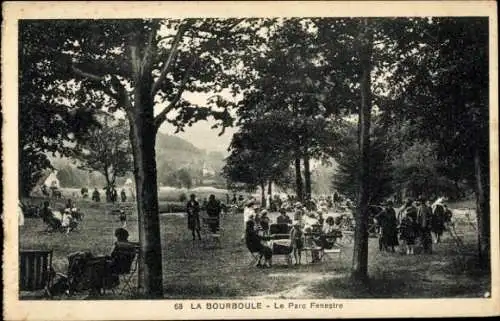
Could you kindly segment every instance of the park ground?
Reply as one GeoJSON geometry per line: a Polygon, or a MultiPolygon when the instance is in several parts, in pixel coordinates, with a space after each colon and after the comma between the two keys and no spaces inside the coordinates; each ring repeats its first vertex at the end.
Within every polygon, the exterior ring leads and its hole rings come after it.
{"type": "MultiPolygon", "coordinates": [[[[378,238],[371,238],[369,242],[369,287],[354,286],[349,280],[353,244],[345,241],[342,254],[318,264],[306,264],[288,267],[284,258],[279,256],[273,257],[273,268],[260,269],[250,265],[251,257],[241,239],[243,218],[241,213],[230,213],[225,216],[223,224],[224,228],[220,248],[202,246],[200,241],[193,242],[183,214],[161,214],[161,226],[164,292],[165,298],[188,299],[226,298],[233,299],[256,298],[272,299],[313,298],[321,299],[334,298],[453,298],[481,297],[490,291],[491,279],[489,273],[479,269],[476,264],[476,240],[474,228],[467,220],[458,220],[457,231],[464,239],[464,247],[458,247],[449,234],[445,233],[442,243],[434,245],[434,253],[430,255],[420,254],[409,256],[378,251],[378,238]]],[[[114,244],[114,230],[122,225],[111,213],[112,205],[81,200],[77,204],[86,215],[78,230],[67,235],[59,233],[47,233],[40,218],[26,218],[25,223],[19,230],[20,249],[52,249],[54,253],[53,265],[56,271],[65,273],[67,268],[67,255],[76,251],[88,250],[97,255],[109,254],[114,244]]],[[[57,295],[54,299],[133,299],[134,295],[115,296],[111,294],[92,298],[81,293],[70,297],[57,295]]],[[[131,241],[138,240],[136,215],[132,214],[127,224],[131,241]]],[[[38,293],[20,293],[20,299],[41,299],[38,293]]],[[[454,205],[464,207],[463,203],[454,205]]]]}

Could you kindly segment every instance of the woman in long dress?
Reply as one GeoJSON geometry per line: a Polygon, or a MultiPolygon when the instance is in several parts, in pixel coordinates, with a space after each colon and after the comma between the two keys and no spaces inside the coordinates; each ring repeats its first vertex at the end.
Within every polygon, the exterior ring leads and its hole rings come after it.
{"type": "Polygon", "coordinates": [[[381,238],[380,242],[382,249],[386,250],[390,249],[392,253],[395,252],[395,246],[399,246],[397,231],[397,226],[398,224],[395,210],[394,210],[392,201],[387,201],[385,209],[381,212],[378,218],[381,228],[381,238]]]}
{"type": "Polygon", "coordinates": [[[196,195],[192,194],[186,206],[187,215],[188,223],[188,229],[192,231],[192,236],[193,242],[195,239],[195,232],[198,236],[199,240],[201,240],[200,229],[200,219],[199,215],[200,211],[200,206],[198,202],[196,200],[196,195]]]}

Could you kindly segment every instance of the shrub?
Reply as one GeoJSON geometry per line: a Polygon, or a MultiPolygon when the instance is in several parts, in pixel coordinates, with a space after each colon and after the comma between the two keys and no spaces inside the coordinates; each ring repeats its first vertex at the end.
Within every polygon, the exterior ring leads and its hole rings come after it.
{"type": "Polygon", "coordinates": [[[184,203],[185,202],[187,201],[187,195],[184,193],[182,193],[179,197],[179,201],[184,203]]]}
{"type": "Polygon", "coordinates": [[[185,212],[185,204],[182,202],[159,202],[159,212],[162,213],[178,213],[185,212]]]}

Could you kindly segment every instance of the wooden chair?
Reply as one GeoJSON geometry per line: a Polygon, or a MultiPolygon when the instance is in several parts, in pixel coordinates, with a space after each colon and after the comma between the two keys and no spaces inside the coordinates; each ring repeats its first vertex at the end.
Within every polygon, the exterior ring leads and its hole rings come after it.
{"type": "Polygon", "coordinates": [[[20,250],[19,255],[20,264],[19,267],[19,291],[35,291],[44,290],[44,294],[51,296],[50,290],[54,277],[55,273],[52,267],[53,250],[20,250]]]}

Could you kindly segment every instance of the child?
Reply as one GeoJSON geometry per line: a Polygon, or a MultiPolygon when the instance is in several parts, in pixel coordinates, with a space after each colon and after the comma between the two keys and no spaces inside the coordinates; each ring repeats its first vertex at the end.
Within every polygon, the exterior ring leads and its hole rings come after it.
{"type": "Polygon", "coordinates": [[[301,252],[304,246],[304,238],[303,231],[302,231],[300,223],[296,222],[293,227],[291,231],[291,236],[293,251],[294,257],[296,262],[295,265],[297,265],[301,264],[301,252]]]}
{"type": "Polygon", "coordinates": [[[74,220],[72,215],[71,214],[71,210],[69,209],[65,209],[63,213],[61,223],[61,227],[66,230],[66,234],[69,234],[69,232],[74,230],[77,227],[78,223],[74,220]]]}

